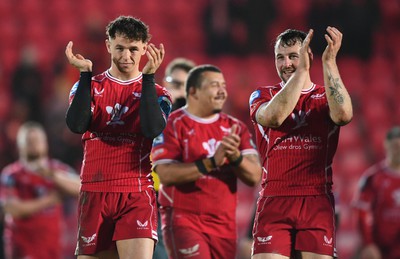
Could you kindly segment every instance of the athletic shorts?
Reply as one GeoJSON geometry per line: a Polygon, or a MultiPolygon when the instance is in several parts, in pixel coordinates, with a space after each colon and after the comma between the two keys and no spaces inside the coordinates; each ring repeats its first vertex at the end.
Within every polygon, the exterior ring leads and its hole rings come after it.
{"type": "Polygon", "coordinates": [[[236,248],[237,244],[236,239],[227,239],[210,235],[206,233],[202,233],[190,228],[179,226],[174,226],[172,227],[167,227],[163,228],[163,237],[165,246],[170,259],[187,259],[185,258],[195,259],[230,258],[235,258],[236,254],[236,248]]]}
{"type": "Polygon", "coordinates": [[[334,202],[333,195],[322,195],[320,196],[260,197],[257,204],[257,209],[253,231],[253,236],[254,240],[253,247],[253,254],[266,253],[274,253],[290,257],[295,251],[303,251],[332,256],[336,257],[335,240],[335,223],[334,202]]]}
{"type": "Polygon", "coordinates": [[[101,251],[116,249],[116,241],[120,240],[136,238],[150,238],[157,241],[157,208],[155,194],[154,190],[147,190],[143,192],[131,193],[115,193],[91,192],[81,191],[79,200],[78,217],[78,240],[75,255],[90,255],[95,254],[101,251]]]}

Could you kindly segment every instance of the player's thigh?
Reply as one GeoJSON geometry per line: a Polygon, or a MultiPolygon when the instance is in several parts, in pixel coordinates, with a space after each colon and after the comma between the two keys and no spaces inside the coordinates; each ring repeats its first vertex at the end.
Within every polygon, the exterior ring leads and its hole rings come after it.
{"type": "Polygon", "coordinates": [[[149,238],[155,241],[158,239],[157,234],[157,226],[158,222],[155,195],[154,191],[146,191],[138,193],[121,193],[120,201],[123,205],[114,216],[118,220],[115,220],[115,227],[113,237],[114,241],[141,238],[149,238]]]}
{"type": "Polygon", "coordinates": [[[78,254],[77,259],[118,259],[119,257],[117,251],[113,250],[108,250],[110,251],[106,251],[100,252],[94,255],[79,255],[78,254]]]}
{"type": "Polygon", "coordinates": [[[288,259],[291,258],[283,255],[271,253],[259,253],[261,254],[256,254],[251,257],[253,259],[288,259]]]}
{"type": "Polygon", "coordinates": [[[118,240],[116,243],[119,256],[119,259],[151,259],[153,255],[153,252],[155,243],[153,239],[147,238],[132,238],[134,239],[118,240]]]}
{"type": "Polygon", "coordinates": [[[304,197],[303,207],[299,214],[299,222],[297,226],[298,231],[296,235],[295,248],[296,251],[306,251],[310,253],[311,258],[321,258],[319,257],[313,257],[313,255],[327,255],[327,258],[332,258],[336,253],[335,219],[334,206],[331,200],[331,197],[320,195],[322,196],[310,196],[304,197]]]}
{"type": "Polygon", "coordinates": [[[300,256],[299,258],[306,259],[330,259],[334,258],[332,256],[319,254],[309,252],[301,251],[303,252],[299,252],[300,256]]]}
{"type": "Polygon", "coordinates": [[[285,197],[263,197],[258,201],[257,210],[253,231],[253,239],[254,239],[252,251],[253,255],[261,254],[265,257],[267,253],[269,257],[264,258],[271,258],[271,256],[280,255],[284,257],[276,257],[278,258],[289,258],[292,252],[293,236],[293,222],[291,219],[296,217],[296,211],[292,209],[294,201],[285,197]]]}
{"type": "Polygon", "coordinates": [[[207,241],[210,251],[211,258],[235,258],[238,256],[236,255],[237,249],[237,240],[235,239],[231,239],[223,238],[203,233],[207,241]]]}
{"type": "Polygon", "coordinates": [[[203,234],[196,231],[190,228],[186,227],[167,226],[163,228],[163,234],[164,242],[168,255],[170,259],[184,259],[188,258],[193,259],[211,259],[211,252],[206,238],[203,234]]]}
{"type": "Polygon", "coordinates": [[[112,240],[114,229],[114,223],[110,220],[106,212],[107,206],[106,197],[107,199],[107,194],[99,192],[81,192],[79,201],[78,214],[79,215],[78,226],[79,231],[78,235],[76,255],[90,255],[94,257],[86,257],[88,258],[98,258],[98,254],[102,251],[115,250],[115,245],[112,240]]]}

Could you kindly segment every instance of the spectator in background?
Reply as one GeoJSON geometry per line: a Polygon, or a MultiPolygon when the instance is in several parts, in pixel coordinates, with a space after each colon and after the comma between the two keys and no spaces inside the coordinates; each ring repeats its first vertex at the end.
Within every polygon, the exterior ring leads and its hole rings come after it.
{"type": "Polygon", "coordinates": [[[44,86],[44,82],[42,73],[39,69],[37,62],[37,50],[32,46],[25,46],[21,53],[21,59],[12,75],[12,80],[11,84],[12,88],[12,95],[14,106],[13,113],[18,112],[19,115],[24,121],[31,120],[42,122],[43,118],[42,104],[44,99],[42,93],[44,86]]]}
{"type": "Polygon", "coordinates": [[[170,62],[167,66],[165,71],[164,84],[165,88],[171,93],[172,101],[172,111],[182,107],[186,104],[186,93],[185,84],[189,71],[195,66],[194,62],[188,59],[184,58],[176,58],[170,62]]]}
{"type": "Polygon", "coordinates": [[[346,35],[346,39],[343,43],[342,53],[346,55],[351,55],[366,60],[370,58],[373,50],[373,35],[380,21],[380,10],[378,0],[342,0],[335,12],[335,19],[338,23],[338,27],[343,29],[343,33],[346,35]]]}
{"type": "MultiPolygon", "coordinates": [[[[1,199],[3,212],[5,216],[5,236],[6,258],[32,258],[51,259],[63,257],[63,238],[66,234],[61,231],[64,223],[62,202],[65,196],[78,197],[80,185],[79,177],[68,165],[48,157],[48,147],[46,134],[42,126],[35,122],[26,122],[20,128],[17,135],[17,145],[19,152],[19,160],[5,167],[1,175],[1,199]]],[[[73,250],[68,252],[72,254],[73,250]]]]}
{"type": "Polygon", "coordinates": [[[354,202],[354,206],[358,214],[359,229],[362,239],[362,245],[360,253],[360,259],[396,259],[400,258],[400,125],[390,129],[387,133],[384,143],[386,154],[386,159],[367,169],[360,181],[359,189],[354,202]]]}
{"type": "MultiPolygon", "coordinates": [[[[372,53],[374,41],[374,33],[380,22],[380,8],[377,0],[345,0],[337,1],[311,0],[310,10],[308,18],[308,23],[311,28],[314,28],[315,34],[319,34],[324,33],[326,25],[330,24],[341,29],[346,38],[343,44],[341,52],[345,55],[353,56],[364,60],[369,58],[372,53]]],[[[321,53],[325,48],[325,43],[323,39],[315,39],[312,46],[315,53],[321,53]]]]}
{"type": "Polygon", "coordinates": [[[203,26],[207,41],[206,50],[209,55],[221,55],[228,54],[232,55],[247,54],[250,50],[247,46],[248,37],[246,15],[246,4],[241,1],[223,0],[219,0],[217,1],[209,1],[209,3],[206,7],[204,13],[204,24],[203,26]]]}
{"type": "Polygon", "coordinates": [[[161,181],[159,200],[161,208],[163,235],[167,250],[170,258],[188,258],[199,259],[222,258],[235,258],[237,241],[236,218],[237,186],[237,178],[252,187],[260,181],[261,169],[257,152],[252,142],[250,133],[244,123],[231,116],[221,112],[223,105],[227,98],[226,84],[222,73],[217,67],[210,65],[201,65],[190,70],[186,85],[187,105],[171,114],[166,129],[154,142],[152,151],[153,167],[159,176],[161,181]]]}
{"type": "Polygon", "coordinates": [[[108,24],[106,28],[107,38],[105,42],[110,55],[111,67],[106,71],[92,78],[92,62],[79,54],[74,55],[72,50],[73,42],[68,43],[65,53],[69,63],[81,72],[80,80],[73,87],[70,94],[70,103],[65,121],[72,132],[81,134],[84,150],[84,161],[81,171],[82,186],[79,203],[79,230],[76,254],[79,259],[96,257],[128,259],[151,259],[157,239],[157,211],[156,198],[151,175],[150,152],[153,139],[162,132],[171,109],[171,99],[167,90],[155,83],[154,75],[163,60],[165,53],[162,43],[158,48],[150,42],[149,27],[139,19],[128,16],[119,16],[108,24]],[[141,59],[145,54],[148,60],[141,73],[139,66],[141,59]]]}
{"type": "Polygon", "coordinates": [[[241,9],[244,14],[248,36],[247,41],[247,48],[250,53],[266,53],[266,49],[265,46],[270,44],[268,37],[269,28],[273,21],[275,20],[277,13],[274,1],[268,0],[247,0],[245,5],[236,9],[241,9]]]}
{"type": "MultiPolygon", "coordinates": [[[[310,28],[313,28],[314,34],[318,35],[322,35],[325,33],[326,27],[329,24],[336,26],[339,19],[337,17],[339,13],[339,6],[340,2],[338,1],[315,0],[311,0],[312,4],[310,6],[308,18],[308,24],[310,28]]],[[[313,39],[312,48],[314,53],[322,53],[326,47],[326,42],[324,38],[321,37],[313,39]]]]}
{"type": "Polygon", "coordinates": [[[260,197],[258,201],[253,234],[253,259],[280,258],[333,258],[336,254],[334,199],[332,191],[332,162],[338,143],[340,127],[350,122],[353,116],[351,99],[340,76],[335,60],[342,43],[342,33],[333,27],[327,27],[325,37],[328,45],[322,56],[323,71],[325,86],[316,85],[310,79],[310,69],[313,55],[309,46],[313,33],[311,29],[308,34],[301,31],[289,29],[280,34],[276,39],[274,48],[276,70],[282,81],[277,85],[260,87],[250,96],[250,112],[256,135],[258,149],[261,155],[264,173],[260,197]]]}

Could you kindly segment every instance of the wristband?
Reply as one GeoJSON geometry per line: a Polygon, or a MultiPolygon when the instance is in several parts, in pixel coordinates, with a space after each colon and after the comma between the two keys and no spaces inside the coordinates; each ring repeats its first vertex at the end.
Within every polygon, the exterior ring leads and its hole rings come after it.
{"type": "Polygon", "coordinates": [[[198,159],[200,160],[197,160],[194,162],[200,173],[205,174],[209,173],[208,172],[204,164],[202,159],[198,159]]]}
{"type": "Polygon", "coordinates": [[[213,156],[211,157],[210,158],[210,159],[213,169],[217,168],[216,162],[214,156],[213,156]]]}
{"type": "Polygon", "coordinates": [[[231,165],[236,167],[240,165],[243,159],[243,155],[241,153],[240,156],[235,160],[230,162],[231,165]]]}

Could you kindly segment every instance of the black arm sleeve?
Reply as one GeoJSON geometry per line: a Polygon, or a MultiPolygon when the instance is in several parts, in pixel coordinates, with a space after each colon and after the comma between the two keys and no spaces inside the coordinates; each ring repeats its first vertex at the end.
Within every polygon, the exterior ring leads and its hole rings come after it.
{"type": "Polygon", "coordinates": [[[91,119],[91,82],[92,72],[81,72],[80,78],[76,92],[74,97],[67,111],[66,116],[66,123],[68,127],[72,132],[82,134],[88,130],[91,119]]]}
{"type": "Polygon", "coordinates": [[[166,125],[166,122],[164,118],[159,104],[158,103],[158,98],[155,87],[155,83],[154,74],[143,74],[142,89],[141,97],[140,102],[140,124],[142,133],[145,137],[153,139],[158,136],[162,132],[166,125]]]}

